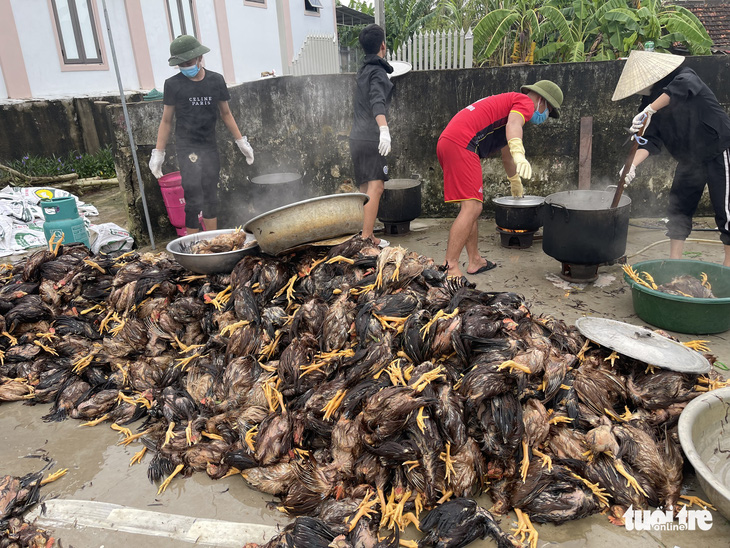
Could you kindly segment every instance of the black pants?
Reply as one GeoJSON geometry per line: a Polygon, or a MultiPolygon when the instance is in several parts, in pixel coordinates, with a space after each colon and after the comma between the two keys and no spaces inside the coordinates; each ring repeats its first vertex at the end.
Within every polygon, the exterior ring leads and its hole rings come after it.
{"type": "Polygon", "coordinates": [[[355,181],[358,187],[371,181],[376,181],[380,180],[385,181],[389,181],[388,169],[386,157],[382,156],[378,150],[378,141],[368,141],[356,139],[349,139],[351,156],[354,167],[355,181]]]}
{"type": "Polygon", "coordinates": [[[692,217],[696,210],[706,185],[707,185],[722,243],[730,246],[730,148],[715,158],[704,163],[678,163],[669,197],[667,237],[677,240],[685,240],[691,232],[692,226],[692,217]]]}
{"type": "Polygon", "coordinates": [[[207,219],[217,218],[219,205],[217,186],[218,187],[220,167],[220,159],[216,148],[178,148],[178,159],[185,199],[185,224],[187,228],[195,229],[199,228],[198,214],[202,211],[203,217],[207,219]]]}

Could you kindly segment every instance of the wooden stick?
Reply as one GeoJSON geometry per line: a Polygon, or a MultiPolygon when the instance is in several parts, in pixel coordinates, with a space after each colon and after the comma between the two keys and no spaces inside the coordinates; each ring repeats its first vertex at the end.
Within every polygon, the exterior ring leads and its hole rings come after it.
{"type": "Polygon", "coordinates": [[[625,186],[625,178],[632,165],[634,157],[638,149],[639,145],[637,137],[643,136],[644,130],[646,125],[647,119],[645,119],[639,132],[635,134],[634,141],[626,161],[622,170],[620,179],[617,186],[610,208],[615,209],[618,205],[625,186]]]}
{"type": "Polygon", "coordinates": [[[8,172],[14,177],[18,178],[26,182],[35,183],[40,183],[62,181],[72,181],[78,179],[78,174],[76,173],[59,175],[57,176],[46,176],[40,177],[28,176],[0,163],[0,169],[8,172]]]}

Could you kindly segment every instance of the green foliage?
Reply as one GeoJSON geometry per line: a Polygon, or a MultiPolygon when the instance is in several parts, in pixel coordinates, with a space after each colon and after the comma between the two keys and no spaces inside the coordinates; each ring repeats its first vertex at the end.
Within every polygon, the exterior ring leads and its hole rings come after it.
{"type": "Polygon", "coordinates": [[[395,51],[418,31],[424,29],[436,14],[435,0],[387,0],[385,4],[386,44],[389,51],[395,51]]]}
{"type": "Polygon", "coordinates": [[[475,63],[480,64],[503,64],[507,62],[573,62],[612,59],[624,56],[647,41],[654,41],[657,51],[667,51],[675,43],[680,43],[695,55],[709,54],[712,42],[700,20],[684,7],[664,3],[660,0],[506,0],[479,20],[474,29],[475,63]],[[536,45],[535,55],[528,55],[530,42],[536,45]],[[508,58],[506,52],[513,52],[508,58]]]}
{"type": "MultiPolygon", "coordinates": [[[[100,177],[104,179],[116,177],[115,168],[111,148],[107,147],[93,155],[70,152],[64,156],[43,157],[26,155],[22,159],[4,162],[0,162],[9,167],[28,176],[45,177],[74,173],[78,173],[80,178],[100,177]]],[[[7,175],[5,171],[0,174],[7,175]]]]}

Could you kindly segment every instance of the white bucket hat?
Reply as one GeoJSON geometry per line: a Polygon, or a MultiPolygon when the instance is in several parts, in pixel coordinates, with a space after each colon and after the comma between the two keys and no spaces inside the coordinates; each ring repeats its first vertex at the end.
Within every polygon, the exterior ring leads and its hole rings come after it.
{"type": "Polygon", "coordinates": [[[619,79],[612,97],[612,101],[618,101],[638,92],[661,80],[682,64],[685,58],[678,55],[637,50],[633,50],[630,54],[619,79]]]}

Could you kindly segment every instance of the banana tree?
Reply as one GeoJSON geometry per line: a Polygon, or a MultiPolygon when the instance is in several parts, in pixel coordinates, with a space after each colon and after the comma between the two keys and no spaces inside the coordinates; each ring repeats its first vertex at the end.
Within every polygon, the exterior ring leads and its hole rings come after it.
{"type": "Polygon", "coordinates": [[[605,15],[613,9],[628,8],[627,0],[610,0],[606,2],[595,0],[574,0],[570,2],[548,2],[537,11],[547,21],[540,26],[544,33],[540,41],[542,45],[535,54],[536,60],[547,62],[579,62],[587,60],[603,60],[615,58],[605,39],[608,30],[605,24],[605,15]]]}
{"type": "Polygon", "coordinates": [[[537,0],[516,0],[512,2],[504,2],[504,7],[492,10],[488,13],[478,22],[473,31],[474,41],[474,57],[476,65],[484,65],[491,61],[501,65],[506,64],[510,58],[513,62],[532,62],[532,56],[534,49],[535,37],[539,35],[541,22],[538,10],[541,3],[537,0]],[[491,59],[496,54],[497,59],[491,59]]]}
{"type": "Polygon", "coordinates": [[[623,29],[623,36],[621,40],[613,39],[610,44],[622,55],[626,54],[639,42],[653,41],[657,50],[668,50],[674,43],[681,42],[694,55],[705,55],[710,53],[712,41],[703,25],[696,16],[684,7],[676,5],[665,5],[659,0],[637,0],[637,8],[619,8],[608,11],[605,15],[605,19],[609,27],[616,29],[623,29]]]}
{"type": "Polygon", "coordinates": [[[436,15],[435,6],[435,0],[388,0],[385,4],[386,38],[386,43],[389,51],[395,51],[415,33],[427,26],[430,19],[436,15]]]}

